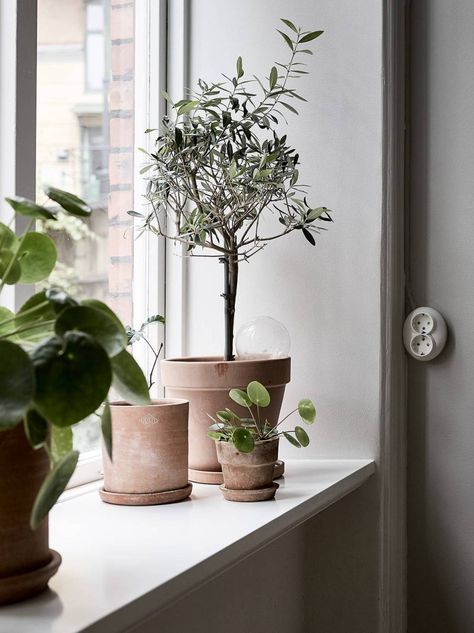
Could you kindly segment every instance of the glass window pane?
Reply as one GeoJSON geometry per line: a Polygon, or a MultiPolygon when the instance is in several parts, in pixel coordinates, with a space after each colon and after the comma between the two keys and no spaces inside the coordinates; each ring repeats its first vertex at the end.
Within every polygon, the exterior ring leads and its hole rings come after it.
{"type": "MultiPolygon", "coordinates": [[[[134,139],[133,105],[134,93],[134,2],[118,3],[113,0],[88,1],[38,0],[37,147],[37,201],[44,202],[43,186],[49,184],[72,192],[84,198],[93,208],[93,214],[88,221],[60,214],[58,222],[40,222],[37,229],[52,234],[58,246],[59,262],[57,269],[47,284],[61,287],[77,298],[94,297],[106,301],[118,314],[125,324],[132,324],[133,235],[131,218],[125,213],[133,207],[134,139]]],[[[74,428],[75,444],[80,450],[96,449],[99,444],[98,418],[94,416],[74,428]]]]}
{"type": "Polygon", "coordinates": [[[101,90],[105,80],[106,82],[105,71],[104,48],[104,38],[102,33],[88,33],[86,37],[86,51],[85,55],[86,61],[86,66],[85,70],[86,74],[86,85],[88,90],[101,90]]]}

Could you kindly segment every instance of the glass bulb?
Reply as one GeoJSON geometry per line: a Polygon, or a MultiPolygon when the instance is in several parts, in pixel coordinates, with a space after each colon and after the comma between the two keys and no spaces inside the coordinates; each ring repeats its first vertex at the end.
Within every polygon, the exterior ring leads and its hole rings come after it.
{"type": "Polygon", "coordinates": [[[236,335],[235,342],[237,358],[244,360],[254,359],[285,358],[289,356],[290,346],[290,337],[287,329],[282,323],[272,317],[264,316],[260,316],[248,322],[241,326],[236,335]]]}

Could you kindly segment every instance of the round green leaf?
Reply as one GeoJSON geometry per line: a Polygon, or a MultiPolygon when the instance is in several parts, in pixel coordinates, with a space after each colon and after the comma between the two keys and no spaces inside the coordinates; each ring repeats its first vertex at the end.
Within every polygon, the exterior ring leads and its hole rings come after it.
{"type": "Polygon", "coordinates": [[[240,452],[245,453],[249,453],[253,451],[255,446],[255,442],[253,437],[251,433],[246,429],[242,428],[238,428],[233,431],[232,440],[234,445],[240,452]]]}
{"type": "Polygon", "coordinates": [[[25,237],[19,251],[18,255],[21,268],[21,276],[18,283],[35,283],[46,279],[55,267],[57,256],[57,250],[54,242],[49,236],[35,232],[30,232],[25,237]]]}
{"type": "Polygon", "coordinates": [[[307,399],[301,399],[298,404],[298,412],[303,421],[308,424],[312,424],[315,420],[316,416],[316,411],[314,405],[311,400],[307,399]]]}
{"type": "Polygon", "coordinates": [[[30,520],[30,525],[32,529],[36,529],[52,508],[64,490],[72,475],[76,467],[79,456],[79,451],[72,451],[63,457],[54,467],[50,472],[44,481],[39,491],[34,504],[30,520]]]}
{"type": "Polygon", "coordinates": [[[9,227],[2,223],[0,223],[0,248],[5,248],[14,250],[17,245],[19,240],[13,231],[9,227]]]}
{"type": "Polygon", "coordinates": [[[0,346],[0,430],[11,428],[17,424],[23,416],[31,403],[34,395],[35,381],[33,366],[29,356],[20,346],[9,341],[1,340],[0,346]]]}
{"type": "Polygon", "coordinates": [[[5,198],[6,202],[13,208],[16,213],[27,216],[39,219],[51,219],[55,220],[56,216],[50,211],[44,207],[39,205],[28,199],[17,196],[13,198],[5,198]]]}
{"type": "Polygon", "coordinates": [[[146,379],[141,369],[131,354],[124,350],[111,359],[113,374],[113,386],[124,399],[131,404],[140,405],[144,405],[149,404],[150,400],[148,387],[146,379]]]}
{"type": "Polygon", "coordinates": [[[37,449],[46,443],[48,436],[48,429],[49,429],[47,421],[34,409],[30,409],[24,418],[24,423],[25,433],[32,448],[37,449]]]}
{"type": "Polygon", "coordinates": [[[123,328],[123,324],[113,310],[109,308],[106,304],[96,299],[86,299],[81,301],[81,305],[90,307],[101,311],[108,315],[112,319],[117,323],[120,328],[123,328]]]}
{"type": "Polygon", "coordinates": [[[66,332],[62,338],[52,337],[36,348],[32,355],[37,385],[35,399],[35,408],[50,422],[58,426],[67,426],[78,422],[96,410],[106,397],[112,380],[112,372],[110,362],[104,348],[87,334],[76,332],[66,332]]]}
{"type": "Polygon", "coordinates": [[[54,463],[59,462],[62,458],[73,450],[73,432],[71,426],[63,427],[59,427],[51,424],[51,453],[54,463]]]}
{"type": "Polygon", "coordinates": [[[58,204],[66,211],[72,215],[82,217],[89,217],[92,211],[91,207],[81,199],[73,194],[53,187],[48,186],[44,188],[45,194],[52,200],[58,204]]]}
{"type": "Polygon", "coordinates": [[[0,335],[6,335],[14,329],[14,313],[6,307],[0,306],[0,335]]]}
{"type": "Polygon", "coordinates": [[[294,446],[297,448],[301,448],[301,445],[296,438],[291,435],[291,434],[287,432],[283,432],[284,437],[294,446]]]}
{"type": "Polygon", "coordinates": [[[41,341],[53,333],[53,324],[51,323],[56,317],[55,313],[47,299],[45,292],[40,292],[30,297],[21,307],[15,316],[14,327],[17,330],[23,330],[17,335],[21,341],[27,341],[31,343],[36,343],[41,341]]]}
{"type": "Polygon", "coordinates": [[[267,407],[270,403],[270,396],[268,391],[262,384],[257,381],[252,381],[247,387],[247,392],[248,396],[252,403],[260,407],[267,407]]]}
{"type": "Polygon", "coordinates": [[[78,306],[65,309],[58,317],[55,326],[55,331],[60,337],[69,331],[76,331],[83,332],[89,335],[94,339],[105,349],[109,356],[114,356],[122,351],[127,346],[127,336],[124,328],[114,319],[104,312],[88,306],[78,306]]]}
{"type": "Polygon", "coordinates": [[[221,421],[222,422],[230,422],[234,419],[234,415],[231,412],[223,410],[225,411],[218,411],[216,414],[217,419],[221,421]]]}
{"type": "Polygon", "coordinates": [[[207,433],[210,438],[214,440],[219,441],[224,437],[225,437],[222,432],[210,430],[207,433]]]}
{"type": "Polygon", "coordinates": [[[5,278],[5,284],[12,285],[18,282],[21,276],[22,271],[19,262],[15,261],[11,267],[10,262],[14,256],[13,252],[3,247],[0,251],[0,278],[5,278]]]}
{"type": "Polygon", "coordinates": [[[235,402],[241,406],[246,407],[251,407],[252,403],[248,396],[246,392],[240,389],[231,389],[229,393],[230,398],[235,402]]]}
{"type": "Polygon", "coordinates": [[[303,448],[309,445],[310,441],[309,437],[306,432],[302,427],[296,425],[295,430],[295,434],[297,439],[303,448]]]}

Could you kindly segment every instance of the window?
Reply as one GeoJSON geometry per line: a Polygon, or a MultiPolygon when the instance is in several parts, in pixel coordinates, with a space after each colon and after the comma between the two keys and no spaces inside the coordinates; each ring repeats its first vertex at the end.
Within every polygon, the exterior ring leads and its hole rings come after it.
{"type": "Polygon", "coordinates": [[[85,84],[87,90],[96,91],[101,90],[106,79],[105,52],[105,39],[104,35],[105,19],[105,3],[100,0],[87,0],[85,9],[86,14],[85,37],[85,84]]]}
{"type": "MultiPolygon", "coordinates": [[[[141,203],[142,178],[139,174],[141,155],[135,148],[151,142],[144,129],[157,126],[159,115],[160,73],[155,71],[160,59],[151,52],[151,40],[156,47],[157,32],[165,25],[161,15],[163,3],[150,0],[123,3],[112,0],[76,0],[73,4],[62,0],[38,0],[37,103],[37,200],[43,201],[42,187],[47,184],[71,191],[84,198],[94,209],[88,221],[63,216],[58,223],[44,222],[39,229],[52,234],[58,245],[59,263],[51,282],[79,298],[94,297],[107,302],[125,324],[138,325],[149,315],[162,311],[163,293],[158,279],[163,273],[159,260],[157,243],[149,244],[147,237],[140,238],[140,249],[134,252],[134,225],[127,211],[141,203]],[[147,61],[135,70],[135,58],[147,61]],[[156,293],[145,291],[147,287],[159,288],[156,293]]],[[[85,454],[86,462],[99,449],[100,431],[97,415],[74,427],[74,445],[85,454]]],[[[134,352],[146,372],[151,362],[146,351],[138,346],[134,352]]],[[[162,337],[162,332],[156,331],[156,337],[162,337]]]]}

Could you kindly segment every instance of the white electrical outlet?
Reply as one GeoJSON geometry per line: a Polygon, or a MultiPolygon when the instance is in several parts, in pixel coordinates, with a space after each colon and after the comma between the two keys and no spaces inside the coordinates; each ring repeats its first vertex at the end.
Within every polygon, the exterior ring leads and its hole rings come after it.
{"type": "Polygon", "coordinates": [[[437,310],[427,307],[420,307],[411,312],[405,320],[403,331],[403,336],[405,348],[412,357],[420,361],[426,361],[431,360],[440,354],[446,343],[447,337],[447,329],[445,321],[441,314],[437,310]]]}

